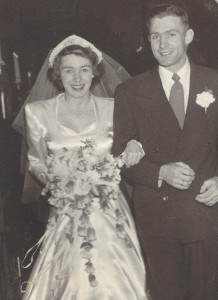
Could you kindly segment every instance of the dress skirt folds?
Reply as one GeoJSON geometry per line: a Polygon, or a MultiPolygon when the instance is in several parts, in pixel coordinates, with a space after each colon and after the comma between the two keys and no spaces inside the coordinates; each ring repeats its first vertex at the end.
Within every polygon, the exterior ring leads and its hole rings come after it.
{"type": "MultiPolygon", "coordinates": [[[[92,264],[88,263],[87,257],[84,257],[82,248],[83,238],[78,234],[70,235],[72,231],[77,232],[80,221],[81,211],[77,210],[73,222],[70,214],[57,214],[56,208],[53,208],[45,233],[41,240],[41,248],[26,286],[26,290],[23,296],[23,300],[147,300],[145,292],[145,270],[133,219],[125,198],[120,190],[118,199],[111,202],[114,210],[119,209],[125,217],[124,228],[128,236],[131,246],[118,236],[116,229],[116,223],[113,213],[102,211],[96,198],[94,202],[94,210],[90,215],[90,221],[96,232],[96,238],[93,242],[92,255],[92,264]]],[[[27,122],[29,129],[29,142],[30,148],[28,154],[30,162],[30,168],[35,168],[34,172],[42,172],[44,162],[43,158],[47,153],[41,153],[48,149],[49,153],[54,153],[64,147],[72,149],[86,139],[91,138],[95,139],[98,149],[103,153],[109,153],[112,144],[113,134],[112,118],[113,114],[113,99],[92,97],[96,118],[96,122],[92,124],[82,132],[78,133],[69,125],[71,116],[65,112],[65,118],[62,119],[60,113],[63,108],[60,104],[62,97],[60,95],[50,100],[34,102],[28,105],[26,111],[27,122]]]]}

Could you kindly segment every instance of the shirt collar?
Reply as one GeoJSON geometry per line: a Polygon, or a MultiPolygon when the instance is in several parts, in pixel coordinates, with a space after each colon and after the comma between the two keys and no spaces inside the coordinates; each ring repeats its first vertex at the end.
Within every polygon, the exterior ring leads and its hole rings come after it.
{"type": "MultiPolygon", "coordinates": [[[[159,73],[162,81],[166,82],[170,82],[172,79],[173,72],[172,72],[168,70],[164,67],[159,65],[159,73]]],[[[182,81],[184,81],[187,75],[190,71],[190,64],[188,58],[186,58],[186,61],[184,65],[177,73],[182,81]]]]}

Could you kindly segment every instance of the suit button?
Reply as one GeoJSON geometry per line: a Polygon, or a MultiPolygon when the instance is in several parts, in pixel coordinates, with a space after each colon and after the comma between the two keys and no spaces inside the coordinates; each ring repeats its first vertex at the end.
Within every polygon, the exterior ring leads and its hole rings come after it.
{"type": "Polygon", "coordinates": [[[164,196],[163,199],[165,201],[169,200],[169,196],[164,196]]]}
{"type": "Polygon", "coordinates": [[[157,153],[159,150],[158,146],[156,145],[155,145],[152,150],[152,153],[157,153]]]}
{"type": "Polygon", "coordinates": [[[211,148],[211,143],[209,141],[206,145],[206,147],[211,148]]]}

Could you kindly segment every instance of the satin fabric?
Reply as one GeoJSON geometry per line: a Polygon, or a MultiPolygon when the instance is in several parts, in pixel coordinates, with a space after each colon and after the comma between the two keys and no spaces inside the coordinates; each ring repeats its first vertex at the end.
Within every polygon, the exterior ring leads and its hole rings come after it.
{"type": "MultiPolygon", "coordinates": [[[[86,261],[81,255],[81,248],[82,238],[76,234],[73,241],[67,238],[65,233],[72,229],[71,218],[66,215],[56,216],[56,212],[53,208],[43,240],[43,244],[32,271],[23,300],[128,300],[147,300],[145,293],[145,271],[134,224],[128,205],[121,191],[119,198],[111,203],[115,208],[119,208],[126,216],[125,229],[133,245],[130,249],[117,235],[115,227],[115,219],[112,213],[107,214],[100,209],[96,199],[94,212],[90,216],[91,222],[96,231],[97,238],[94,242],[93,255],[92,259],[95,270],[95,274],[98,285],[94,287],[90,286],[85,266],[86,261]]],[[[46,171],[44,161],[47,154],[56,152],[64,147],[69,149],[81,144],[81,141],[87,138],[94,138],[97,144],[97,152],[108,153],[111,149],[113,138],[113,99],[92,96],[95,113],[95,121],[79,133],[73,130],[71,113],[63,106],[63,96],[59,95],[49,100],[34,102],[26,106],[26,116],[28,132],[28,140],[29,150],[28,154],[30,171],[43,183],[43,173],[46,171]]],[[[75,218],[75,228],[79,223],[80,212],[75,218]]]]}
{"type": "MultiPolygon", "coordinates": [[[[54,84],[48,77],[49,62],[48,62],[51,52],[50,51],[45,60],[42,66],[35,82],[26,100],[15,119],[12,125],[15,129],[25,137],[26,137],[26,125],[25,118],[24,109],[28,103],[34,102],[38,100],[44,99],[50,99],[60,93],[60,92],[54,84]]],[[[119,84],[130,78],[130,76],[126,70],[116,61],[105,53],[101,53],[103,54],[102,66],[102,71],[101,76],[92,82],[91,91],[96,95],[100,97],[113,97],[115,89],[119,84]]],[[[26,167],[27,163],[26,154],[27,150],[25,141],[23,142],[21,152],[21,173],[25,175],[22,197],[21,201],[24,203],[33,203],[34,201],[38,201],[40,194],[41,189],[41,185],[29,174],[26,167]]],[[[46,217],[43,211],[43,204],[39,203],[37,211],[37,216],[44,224],[46,217]]]]}

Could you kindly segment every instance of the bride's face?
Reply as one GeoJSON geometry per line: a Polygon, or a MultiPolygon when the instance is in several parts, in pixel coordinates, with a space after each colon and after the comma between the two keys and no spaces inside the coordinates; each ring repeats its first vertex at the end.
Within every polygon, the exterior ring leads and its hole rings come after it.
{"type": "Polygon", "coordinates": [[[89,92],[94,75],[93,74],[93,69],[91,61],[87,58],[83,57],[73,54],[70,54],[63,57],[62,58],[62,62],[60,66],[60,75],[65,91],[66,94],[73,98],[80,98],[85,99],[85,98],[89,97],[89,92]]]}

